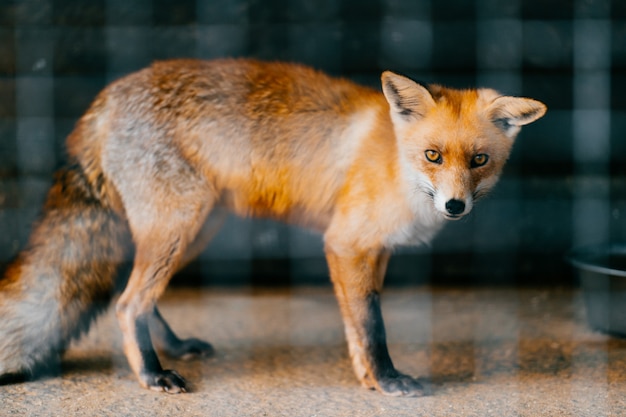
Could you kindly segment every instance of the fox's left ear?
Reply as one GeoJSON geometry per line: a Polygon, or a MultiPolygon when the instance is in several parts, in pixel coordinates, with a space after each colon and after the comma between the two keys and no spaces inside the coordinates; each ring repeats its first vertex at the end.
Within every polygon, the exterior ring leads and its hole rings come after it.
{"type": "Polygon", "coordinates": [[[491,103],[488,108],[488,113],[492,122],[505,133],[508,137],[513,138],[518,134],[522,126],[526,125],[535,121],[543,116],[546,112],[547,108],[542,102],[528,98],[505,96],[500,96],[491,103]]]}
{"type": "Polygon", "coordinates": [[[394,73],[390,71],[386,71],[382,73],[381,79],[383,92],[391,108],[392,117],[404,120],[409,120],[412,118],[420,118],[425,116],[429,109],[435,106],[434,100],[430,93],[425,87],[406,77],[394,73]]]}

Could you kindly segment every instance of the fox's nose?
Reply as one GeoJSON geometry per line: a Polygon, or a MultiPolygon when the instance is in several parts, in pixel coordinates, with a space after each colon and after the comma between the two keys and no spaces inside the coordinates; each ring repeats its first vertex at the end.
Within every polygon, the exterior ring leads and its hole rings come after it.
{"type": "Polygon", "coordinates": [[[465,209],[465,202],[461,200],[454,199],[450,199],[452,200],[447,201],[445,205],[446,211],[451,215],[455,216],[461,214],[465,209]]]}

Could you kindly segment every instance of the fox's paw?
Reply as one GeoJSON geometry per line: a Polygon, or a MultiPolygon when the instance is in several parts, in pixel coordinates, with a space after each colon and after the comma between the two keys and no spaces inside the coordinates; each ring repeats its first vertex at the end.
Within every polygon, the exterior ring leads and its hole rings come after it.
{"type": "Polygon", "coordinates": [[[0,374],[0,385],[7,385],[21,383],[29,381],[31,379],[33,379],[32,376],[27,373],[23,372],[10,373],[0,374]]]}
{"type": "Polygon", "coordinates": [[[214,352],[214,349],[211,344],[199,339],[193,338],[181,340],[177,344],[168,346],[164,349],[164,353],[173,358],[185,360],[189,360],[197,358],[213,356],[214,352]]]}
{"type": "Polygon", "coordinates": [[[400,373],[395,373],[397,374],[380,378],[377,382],[377,387],[383,394],[391,396],[403,396],[418,397],[430,395],[431,391],[430,387],[424,385],[414,378],[400,373]]]}
{"type": "Polygon", "coordinates": [[[171,370],[162,370],[164,371],[146,373],[142,375],[143,382],[147,388],[155,391],[171,393],[171,394],[184,393],[188,390],[186,381],[175,371],[171,370]]]}

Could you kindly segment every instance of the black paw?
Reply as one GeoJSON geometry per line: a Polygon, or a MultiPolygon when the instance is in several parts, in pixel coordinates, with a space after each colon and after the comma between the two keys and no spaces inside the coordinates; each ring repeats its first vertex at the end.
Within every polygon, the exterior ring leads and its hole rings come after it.
{"type": "Polygon", "coordinates": [[[174,345],[171,345],[165,348],[164,353],[173,358],[188,360],[203,357],[213,356],[214,352],[214,349],[211,344],[196,338],[187,339],[181,340],[174,345]]]}
{"type": "Polygon", "coordinates": [[[33,376],[25,372],[20,373],[9,373],[0,375],[0,385],[8,385],[22,383],[26,382],[32,379],[34,379],[33,376]]]}
{"type": "Polygon", "coordinates": [[[162,370],[164,371],[143,374],[142,377],[143,381],[148,388],[155,391],[171,393],[174,394],[187,392],[188,390],[186,381],[175,371],[171,370],[162,370]]]}
{"type": "Polygon", "coordinates": [[[432,393],[428,386],[423,385],[416,379],[398,372],[393,375],[380,378],[377,382],[380,390],[383,394],[391,396],[402,396],[419,397],[429,395],[432,393]]]}

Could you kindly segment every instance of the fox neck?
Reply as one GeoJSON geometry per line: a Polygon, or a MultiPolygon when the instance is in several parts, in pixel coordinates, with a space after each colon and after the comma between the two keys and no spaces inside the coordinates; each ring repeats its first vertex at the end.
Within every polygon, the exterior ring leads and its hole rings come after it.
{"type": "Polygon", "coordinates": [[[387,238],[387,245],[393,246],[429,244],[445,223],[445,218],[436,210],[432,197],[420,186],[423,182],[422,174],[410,168],[404,154],[399,151],[398,156],[397,184],[403,197],[403,207],[397,208],[405,214],[398,217],[403,219],[393,233],[387,238]]]}
{"type": "Polygon", "coordinates": [[[396,134],[388,114],[388,108],[380,119],[382,127],[374,135],[380,139],[365,144],[364,154],[368,156],[367,163],[357,161],[362,170],[359,180],[370,183],[373,178],[377,179],[378,186],[366,192],[371,196],[370,202],[371,206],[370,211],[378,218],[373,222],[378,224],[385,229],[382,245],[390,249],[397,246],[429,244],[446,221],[443,215],[435,208],[432,196],[428,194],[423,185],[425,182],[422,174],[414,168],[407,158],[409,157],[399,144],[396,134]],[[388,167],[382,172],[379,167],[388,167]]]}

